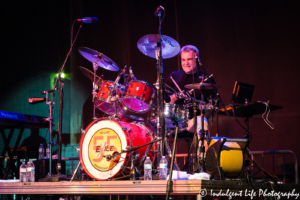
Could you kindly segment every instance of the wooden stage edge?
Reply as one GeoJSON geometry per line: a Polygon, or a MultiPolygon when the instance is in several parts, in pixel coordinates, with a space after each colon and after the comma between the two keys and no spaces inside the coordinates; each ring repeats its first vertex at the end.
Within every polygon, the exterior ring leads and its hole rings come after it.
{"type": "MultiPolygon", "coordinates": [[[[72,194],[85,195],[83,194],[96,195],[100,194],[115,195],[162,195],[166,194],[167,180],[139,181],[131,181],[127,180],[125,181],[80,181],[68,182],[64,181],[58,182],[28,182],[24,183],[20,182],[12,183],[0,183],[0,194],[72,194]]],[[[231,192],[238,192],[242,191],[242,193],[248,192],[252,190],[256,192],[268,190],[268,191],[281,192],[300,193],[300,184],[278,184],[278,185],[262,183],[256,183],[252,182],[252,189],[247,182],[241,181],[221,181],[199,180],[175,180],[173,183],[173,191],[170,195],[197,195],[202,190],[206,190],[207,194],[214,193],[230,191],[231,192]]]]}

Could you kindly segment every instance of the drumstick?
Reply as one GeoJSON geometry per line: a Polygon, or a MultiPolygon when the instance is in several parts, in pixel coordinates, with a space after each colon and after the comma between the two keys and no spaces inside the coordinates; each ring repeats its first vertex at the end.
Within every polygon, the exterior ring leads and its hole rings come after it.
{"type": "Polygon", "coordinates": [[[182,92],[182,91],[178,85],[177,84],[172,77],[171,75],[170,77],[171,79],[180,92],[181,94],[182,92]]]}

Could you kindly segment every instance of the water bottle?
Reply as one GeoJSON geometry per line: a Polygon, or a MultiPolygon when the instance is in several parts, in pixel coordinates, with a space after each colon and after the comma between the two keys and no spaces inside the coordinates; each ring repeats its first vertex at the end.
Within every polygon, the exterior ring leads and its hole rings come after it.
{"type": "Polygon", "coordinates": [[[43,144],[40,144],[39,149],[39,160],[45,159],[44,158],[44,151],[43,144]]]}
{"type": "Polygon", "coordinates": [[[147,157],[144,163],[144,180],[152,180],[152,161],[151,163],[150,157],[147,157]]]}
{"type": "Polygon", "coordinates": [[[159,167],[159,179],[162,180],[166,180],[167,178],[168,163],[165,157],[166,156],[162,156],[162,159],[160,160],[159,167]]]}
{"type": "Polygon", "coordinates": [[[50,157],[50,149],[49,144],[47,144],[46,153],[46,157],[45,158],[49,159],[50,157]]]}
{"type": "Polygon", "coordinates": [[[22,166],[21,164],[20,169],[19,178],[20,182],[27,182],[28,181],[27,178],[27,167],[25,163],[26,162],[22,162],[22,166]]]}
{"type": "Polygon", "coordinates": [[[35,182],[35,167],[33,163],[34,162],[28,162],[27,167],[27,176],[28,182],[35,182]]]}

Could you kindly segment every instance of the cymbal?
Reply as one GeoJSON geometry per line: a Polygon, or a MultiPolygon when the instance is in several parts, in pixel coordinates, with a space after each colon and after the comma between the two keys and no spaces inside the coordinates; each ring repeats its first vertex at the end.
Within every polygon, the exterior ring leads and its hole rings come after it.
{"type": "MultiPolygon", "coordinates": [[[[85,75],[92,81],[94,81],[94,73],[87,69],[87,68],[80,66],[80,68],[81,72],[85,75]]],[[[95,84],[99,86],[100,88],[103,82],[103,79],[97,75],[96,76],[95,84]]]]}
{"type": "Polygon", "coordinates": [[[85,47],[79,47],[78,50],[81,55],[91,62],[97,62],[97,64],[98,66],[111,71],[118,71],[119,69],[118,65],[108,57],[101,53],[95,50],[85,47]]]}
{"type": "MultiPolygon", "coordinates": [[[[155,52],[157,47],[157,43],[160,41],[159,34],[148,34],[150,35],[146,35],[140,38],[137,43],[137,46],[140,51],[147,56],[154,58],[156,58],[156,54],[155,52]]],[[[161,42],[162,50],[162,58],[164,59],[173,57],[177,55],[180,51],[180,46],[178,42],[172,38],[165,35],[161,35],[162,43],[161,42]]]]}
{"type": "Polygon", "coordinates": [[[209,90],[214,88],[212,87],[214,86],[215,88],[219,88],[222,86],[214,84],[213,85],[213,86],[211,84],[209,83],[196,83],[194,84],[189,84],[184,86],[185,88],[190,89],[194,89],[205,90],[209,90]]]}

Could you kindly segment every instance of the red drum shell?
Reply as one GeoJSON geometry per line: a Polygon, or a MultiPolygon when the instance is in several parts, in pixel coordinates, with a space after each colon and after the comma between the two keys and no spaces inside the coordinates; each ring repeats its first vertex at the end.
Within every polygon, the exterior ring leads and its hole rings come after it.
{"type": "Polygon", "coordinates": [[[155,94],[153,89],[151,85],[143,81],[140,81],[137,80],[129,82],[125,95],[123,98],[122,102],[124,106],[125,107],[129,110],[133,112],[140,113],[144,113],[148,112],[155,94]]]}
{"type": "MultiPolygon", "coordinates": [[[[130,153],[122,153],[121,158],[118,163],[114,163],[111,161],[107,161],[104,156],[111,155],[116,151],[120,152],[128,146],[133,147],[139,146],[149,142],[153,139],[153,135],[150,129],[142,124],[124,122],[113,120],[107,118],[103,118],[91,123],[85,130],[85,132],[82,136],[80,142],[80,151],[79,156],[81,165],[83,166],[85,171],[91,178],[95,178],[97,180],[107,180],[110,178],[115,178],[124,175],[129,175],[129,169],[131,164],[130,153]]],[[[136,162],[136,167],[138,166],[140,161],[145,153],[148,146],[147,145],[136,150],[139,155],[139,157],[136,162]]],[[[152,148],[148,154],[152,161],[156,155],[155,152],[157,149],[157,144],[153,144],[152,148]]]]}
{"type": "MultiPolygon", "coordinates": [[[[107,114],[112,116],[113,115],[115,114],[115,103],[114,101],[110,101],[117,95],[112,95],[111,96],[109,87],[114,87],[115,85],[113,81],[111,81],[107,80],[109,81],[104,81],[100,88],[95,100],[94,103],[98,109],[107,114]]],[[[125,111],[123,109],[123,105],[120,101],[119,104],[119,106],[117,110],[117,115],[118,117],[122,117],[125,115],[125,111]]],[[[122,94],[119,89],[119,96],[121,100],[122,94]]]]}

